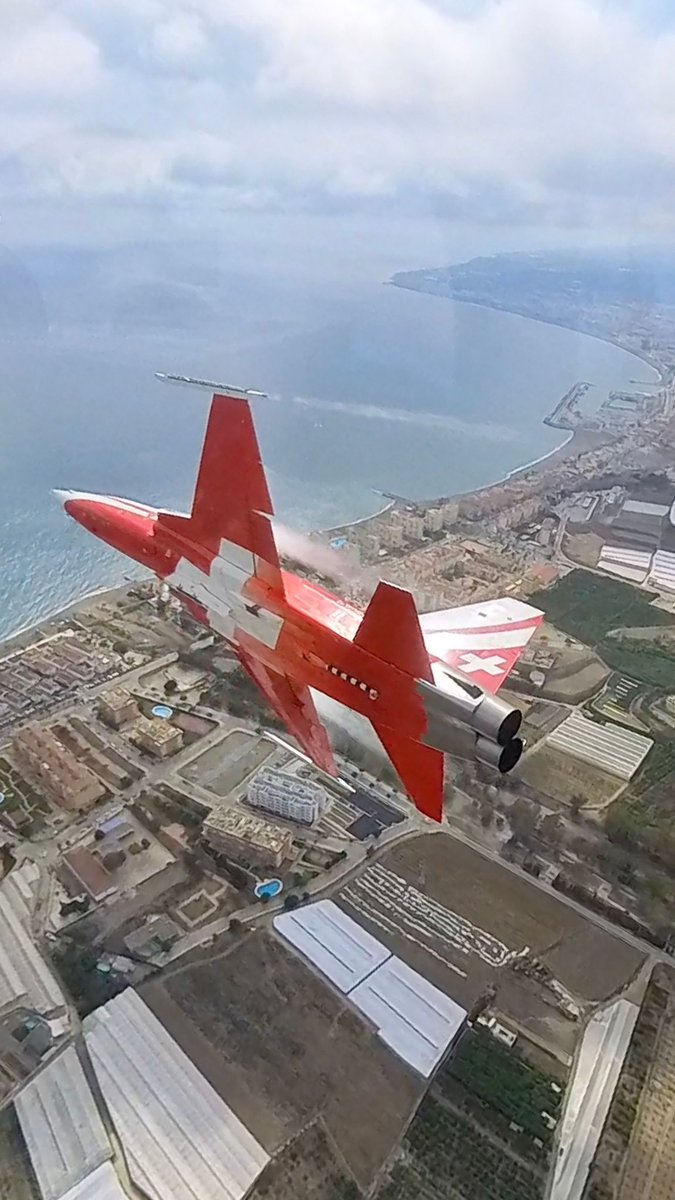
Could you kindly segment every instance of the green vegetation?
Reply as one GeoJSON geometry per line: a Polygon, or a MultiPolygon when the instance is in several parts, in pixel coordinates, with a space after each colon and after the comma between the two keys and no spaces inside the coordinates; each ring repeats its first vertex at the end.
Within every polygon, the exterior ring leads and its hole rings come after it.
{"type": "Polygon", "coordinates": [[[671,871],[675,868],[675,742],[655,743],[638,774],[621,798],[610,806],[605,819],[605,830],[611,840],[626,847],[643,850],[671,871]]]}
{"type": "Polygon", "coordinates": [[[0,756],[0,790],[4,793],[5,799],[0,809],[1,813],[23,812],[30,818],[30,822],[21,827],[21,832],[27,836],[34,836],[45,828],[45,814],[50,813],[50,805],[46,798],[32,787],[30,783],[23,778],[12,763],[6,758],[0,756]]]}
{"type": "Polygon", "coordinates": [[[486,1134],[471,1120],[450,1110],[443,1102],[430,1095],[425,1098],[411,1127],[405,1142],[406,1160],[394,1167],[389,1178],[377,1194],[377,1200],[446,1200],[458,1198],[462,1200],[540,1200],[544,1192],[544,1180],[541,1174],[510,1155],[506,1147],[502,1148],[496,1139],[486,1134]]]}
{"type": "Polygon", "coordinates": [[[441,1093],[451,1094],[447,1081],[455,1079],[487,1105],[522,1127],[530,1136],[540,1138],[547,1146],[553,1135],[541,1115],[542,1111],[556,1117],[561,1104],[562,1094],[551,1088],[552,1079],[523,1061],[513,1051],[497,1042],[490,1033],[480,1029],[474,1029],[463,1041],[456,1055],[445,1070],[440,1073],[437,1082],[441,1093]]]}
{"type": "Polygon", "coordinates": [[[659,688],[675,692],[675,645],[661,646],[654,642],[632,639],[606,638],[602,644],[600,652],[605,663],[616,670],[659,688]]]}
{"type": "Polygon", "coordinates": [[[654,785],[662,783],[675,773],[675,741],[666,743],[655,743],[638,774],[631,784],[631,794],[638,796],[647,795],[654,785]]]}
{"type": "MultiPolygon", "coordinates": [[[[675,624],[675,617],[648,603],[656,594],[641,591],[629,584],[614,580],[580,569],[571,572],[557,581],[552,587],[534,592],[530,598],[532,604],[542,609],[549,621],[564,632],[592,646],[601,644],[611,629],[675,624]]],[[[638,674],[632,666],[629,673],[638,674]]],[[[619,669],[630,670],[622,665],[619,669]]]]}
{"type": "Polygon", "coordinates": [[[283,729],[284,725],[272,708],[269,706],[257,687],[241,667],[237,667],[214,681],[202,698],[202,702],[214,708],[221,708],[233,716],[263,723],[269,727],[283,729]]]}
{"type": "Polygon", "coordinates": [[[89,950],[73,942],[60,945],[54,950],[54,961],[58,971],[77,1008],[79,1014],[82,1018],[122,991],[127,985],[112,973],[103,973],[97,970],[98,957],[89,950]]]}
{"type": "Polygon", "coordinates": [[[39,1200],[41,1193],[35,1177],[30,1158],[13,1105],[9,1104],[0,1113],[0,1200],[39,1200]]]}

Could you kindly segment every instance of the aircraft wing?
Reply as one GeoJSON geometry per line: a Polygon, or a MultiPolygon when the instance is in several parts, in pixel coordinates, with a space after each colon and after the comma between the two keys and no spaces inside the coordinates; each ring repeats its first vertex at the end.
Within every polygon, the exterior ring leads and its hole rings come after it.
{"type": "Polygon", "coordinates": [[[432,657],[459,671],[487,691],[496,692],[504,682],[528,643],[543,620],[543,613],[528,604],[513,598],[502,598],[421,615],[420,620],[426,648],[432,657]]]}
{"type": "Polygon", "coordinates": [[[298,742],[314,763],[329,774],[338,777],[338,771],[328,735],[318,716],[309,688],[267,667],[254,657],[239,648],[237,652],[243,667],[262,692],[289,732],[298,742]]]}

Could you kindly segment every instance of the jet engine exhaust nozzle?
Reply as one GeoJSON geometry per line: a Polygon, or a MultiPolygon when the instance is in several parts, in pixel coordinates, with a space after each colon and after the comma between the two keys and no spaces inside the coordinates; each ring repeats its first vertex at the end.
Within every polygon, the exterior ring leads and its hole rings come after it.
{"type": "Polygon", "coordinates": [[[481,736],[476,738],[475,755],[477,760],[485,765],[496,768],[502,775],[510,772],[520,760],[524,747],[523,741],[518,737],[513,737],[506,744],[502,745],[481,736]]]}

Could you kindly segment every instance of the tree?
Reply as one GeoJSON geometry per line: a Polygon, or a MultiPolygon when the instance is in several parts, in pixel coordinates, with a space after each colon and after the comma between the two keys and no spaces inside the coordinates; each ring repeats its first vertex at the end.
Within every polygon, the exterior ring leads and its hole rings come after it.
{"type": "Polygon", "coordinates": [[[177,681],[173,678],[168,678],[164,685],[164,691],[166,695],[170,695],[176,692],[178,688],[177,681]]]}
{"type": "Polygon", "coordinates": [[[517,841],[525,843],[532,835],[537,824],[537,809],[533,804],[519,797],[510,808],[509,822],[513,835],[517,841]]]}
{"type": "Polygon", "coordinates": [[[585,798],[577,793],[572,796],[570,803],[570,812],[573,817],[578,817],[581,809],[585,803],[585,798]]]}
{"type": "Polygon", "coordinates": [[[243,927],[241,920],[236,917],[231,917],[229,923],[228,928],[231,933],[236,933],[240,931],[243,927]]]}
{"type": "Polygon", "coordinates": [[[561,842],[564,829],[564,824],[560,818],[554,813],[550,813],[541,820],[538,827],[538,831],[543,841],[552,846],[558,846],[561,842]]]}

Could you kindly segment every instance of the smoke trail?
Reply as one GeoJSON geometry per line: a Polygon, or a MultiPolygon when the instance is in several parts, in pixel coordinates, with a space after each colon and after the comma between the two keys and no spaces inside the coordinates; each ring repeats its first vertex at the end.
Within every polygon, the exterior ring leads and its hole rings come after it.
{"type": "Polygon", "coordinates": [[[341,413],[358,418],[378,421],[408,424],[423,428],[437,429],[449,432],[467,435],[498,443],[517,440],[518,435],[517,431],[496,423],[475,424],[447,414],[359,403],[353,404],[341,401],[311,397],[293,396],[287,398],[289,402],[301,407],[321,411],[341,413]]]}
{"type": "Polygon", "coordinates": [[[374,571],[362,568],[349,548],[338,551],[274,520],[273,529],[276,543],[280,554],[297,562],[329,579],[346,585],[372,587],[376,585],[378,577],[374,571]]]}

